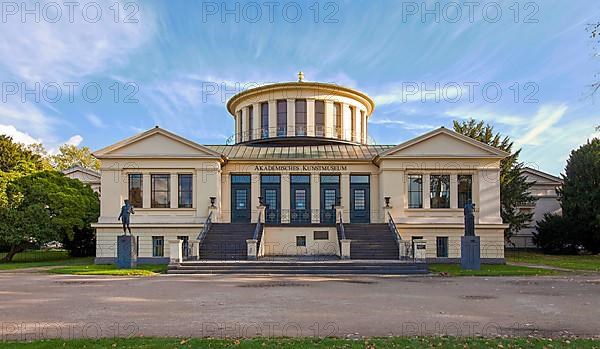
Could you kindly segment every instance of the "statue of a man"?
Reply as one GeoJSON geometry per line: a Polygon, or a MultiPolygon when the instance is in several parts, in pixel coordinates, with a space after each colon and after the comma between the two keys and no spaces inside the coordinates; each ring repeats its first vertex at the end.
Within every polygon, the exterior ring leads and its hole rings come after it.
{"type": "Polygon", "coordinates": [[[132,235],[130,227],[130,214],[135,214],[132,204],[131,206],[128,199],[124,200],[124,204],[121,208],[120,214],[118,218],[118,220],[122,220],[123,231],[125,236],[127,230],[129,231],[130,235],[132,235]]]}
{"type": "Polygon", "coordinates": [[[470,200],[465,204],[464,209],[464,214],[465,232],[465,236],[475,236],[474,219],[474,214],[475,204],[473,203],[470,200]]]}

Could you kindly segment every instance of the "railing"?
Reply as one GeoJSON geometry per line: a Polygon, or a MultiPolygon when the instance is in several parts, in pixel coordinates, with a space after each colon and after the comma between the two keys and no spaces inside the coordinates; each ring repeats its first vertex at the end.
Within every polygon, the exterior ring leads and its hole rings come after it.
{"type": "Polygon", "coordinates": [[[263,224],[261,221],[262,216],[262,212],[259,212],[259,213],[256,226],[253,235],[253,239],[256,240],[257,240],[257,247],[260,243],[260,240],[262,236],[263,230],[263,224]]]}
{"type": "Polygon", "coordinates": [[[403,240],[402,239],[395,223],[391,215],[392,214],[388,212],[388,226],[394,237],[398,245],[401,243],[399,242],[403,240]]]}
{"type": "Polygon", "coordinates": [[[393,234],[399,250],[400,259],[414,259],[412,241],[407,241],[403,240],[398,230],[396,225],[390,212],[388,212],[388,226],[391,233],[393,234]]]}
{"type": "Polygon", "coordinates": [[[212,214],[213,212],[211,211],[208,216],[205,222],[202,230],[199,235],[197,239],[198,240],[200,245],[203,243],[203,239],[204,240],[212,225],[212,214]]]}
{"type": "Polygon", "coordinates": [[[265,139],[278,138],[290,136],[322,137],[329,138],[340,139],[359,143],[376,144],[374,139],[370,137],[362,135],[356,132],[353,133],[350,129],[345,129],[338,127],[312,126],[297,125],[293,127],[283,126],[259,128],[255,128],[235,133],[226,140],[226,145],[230,145],[236,143],[265,139]]]}
{"type": "Polygon", "coordinates": [[[339,244],[340,252],[340,256],[342,252],[342,240],[345,240],[346,238],[345,231],[343,223],[343,212],[340,212],[339,217],[339,222],[337,225],[337,229],[339,244]]]}

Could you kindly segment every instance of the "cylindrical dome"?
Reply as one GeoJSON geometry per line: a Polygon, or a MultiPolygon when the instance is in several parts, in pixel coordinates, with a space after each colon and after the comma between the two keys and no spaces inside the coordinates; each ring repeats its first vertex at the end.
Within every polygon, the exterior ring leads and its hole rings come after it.
{"type": "Polygon", "coordinates": [[[228,110],[235,120],[235,143],[267,143],[271,144],[295,142],[305,144],[314,144],[336,142],[367,144],[367,122],[375,107],[373,100],[362,92],[349,88],[333,84],[302,81],[303,74],[298,82],[275,83],[250,89],[237,94],[230,99],[227,104],[228,110]]]}

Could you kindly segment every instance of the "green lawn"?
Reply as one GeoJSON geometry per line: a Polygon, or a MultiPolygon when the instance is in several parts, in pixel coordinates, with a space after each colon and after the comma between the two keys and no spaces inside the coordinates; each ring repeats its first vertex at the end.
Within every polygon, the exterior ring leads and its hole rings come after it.
{"type": "Polygon", "coordinates": [[[72,348],[141,348],[145,349],[158,348],[239,348],[243,349],[292,348],[414,348],[468,348],[473,349],[496,348],[521,348],[525,349],[534,348],[576,348],[580,349],[593,348],[600,348],[600,341],[583,339],[559,340],[524,338],[500,339],[470,338],[440,337],[415,337],[411,338],[399,337],[354,340],[350,339],[318,338],[267,338],[245,339],[206,339],[148,338],[85,340],[48,340],[29,342],[0,342],[0,348],[33,348],[37,349],[72,348]]]}
{"type": "Polygon", "coordinates": [[[525,276],[548,275],[555,275],[559,273],[558,271],[546,269],[518,266],[495,264],[482,264],[480,270],[462,270],[459,264],[429,264],[430,271],[436,273],[446,273],[450,276],[525,276]]]}
{"type": "Polygon", "coordinates": [[[600,255],[549,255],[537,252],[530,252],[508,251],[506,253],[506,262],[526,263],[540,265],[544,265],[578,271],[591,271],[600,272],[600,255]]]}
{"type": "Polygon", "coordinates": [[[157,274],[166,272],[167,265],[140,265],[135,269],[117,269],[116,265],[112,264],[108,265],[105,264],[101,265],[92,264],[88,265],[76,265],[50,269],[49,273],[60,274],[83,275],[98,275],[121,276],[152,276],[157,274]]]}
{"type": "MultiPolygon", "coordinates": [[[[58,266],[77,265],[81,265],[93,263],[93,257],[89,257],[73,258],[68,256],[68,252],[63,250],[41,250],[39,251],[28,251],[16,254],[13,258],[13,261],[8,263],[0,263],[0,270],[7,270],[28,268],[37,267],[58,266]]],[[[0,253],[0,258],[1,258],[7,253],[0,253]]]]}

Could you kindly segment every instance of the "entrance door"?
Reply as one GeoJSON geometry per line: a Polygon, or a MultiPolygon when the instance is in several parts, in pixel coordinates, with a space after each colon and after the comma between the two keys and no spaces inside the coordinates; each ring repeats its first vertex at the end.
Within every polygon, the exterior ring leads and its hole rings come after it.
{"type": "Polygon", "coordinates": [[[265,217],[265,223],[270,224],[279,224],[281,220],[280,186],[281,187],[279,175],[261,175],[261,195],[266,206],[265,217]]]}
{"type": "Polygon", "coordinates": [[[231,206],[232,210],[231,215],[231,223],[249,223],[251,219],[251,175],[231,175],[231,206]]]}
{"type": "Polygon", "coordinates": [[[340,179],[338,175],[321,175],[320,182],[320,222],[323,224],[336,224],[335,207],[337,205],[340,191],[340,179]]]}
{"type": "Polygon", "coordinates": [[[351,223],[370,223],[370,179],[368,175],[350,175],[350,219],[351,223]]]}
{"type": "Polygon", "coordinates": [[[310,181],[310,175],[291,175],[290,178],[291,185],[290,190],[291,190],[290,197],[291,202],[290,203],[291,210],[290,219],[290,224],[310,224],[311,222],[310,181]]]}

